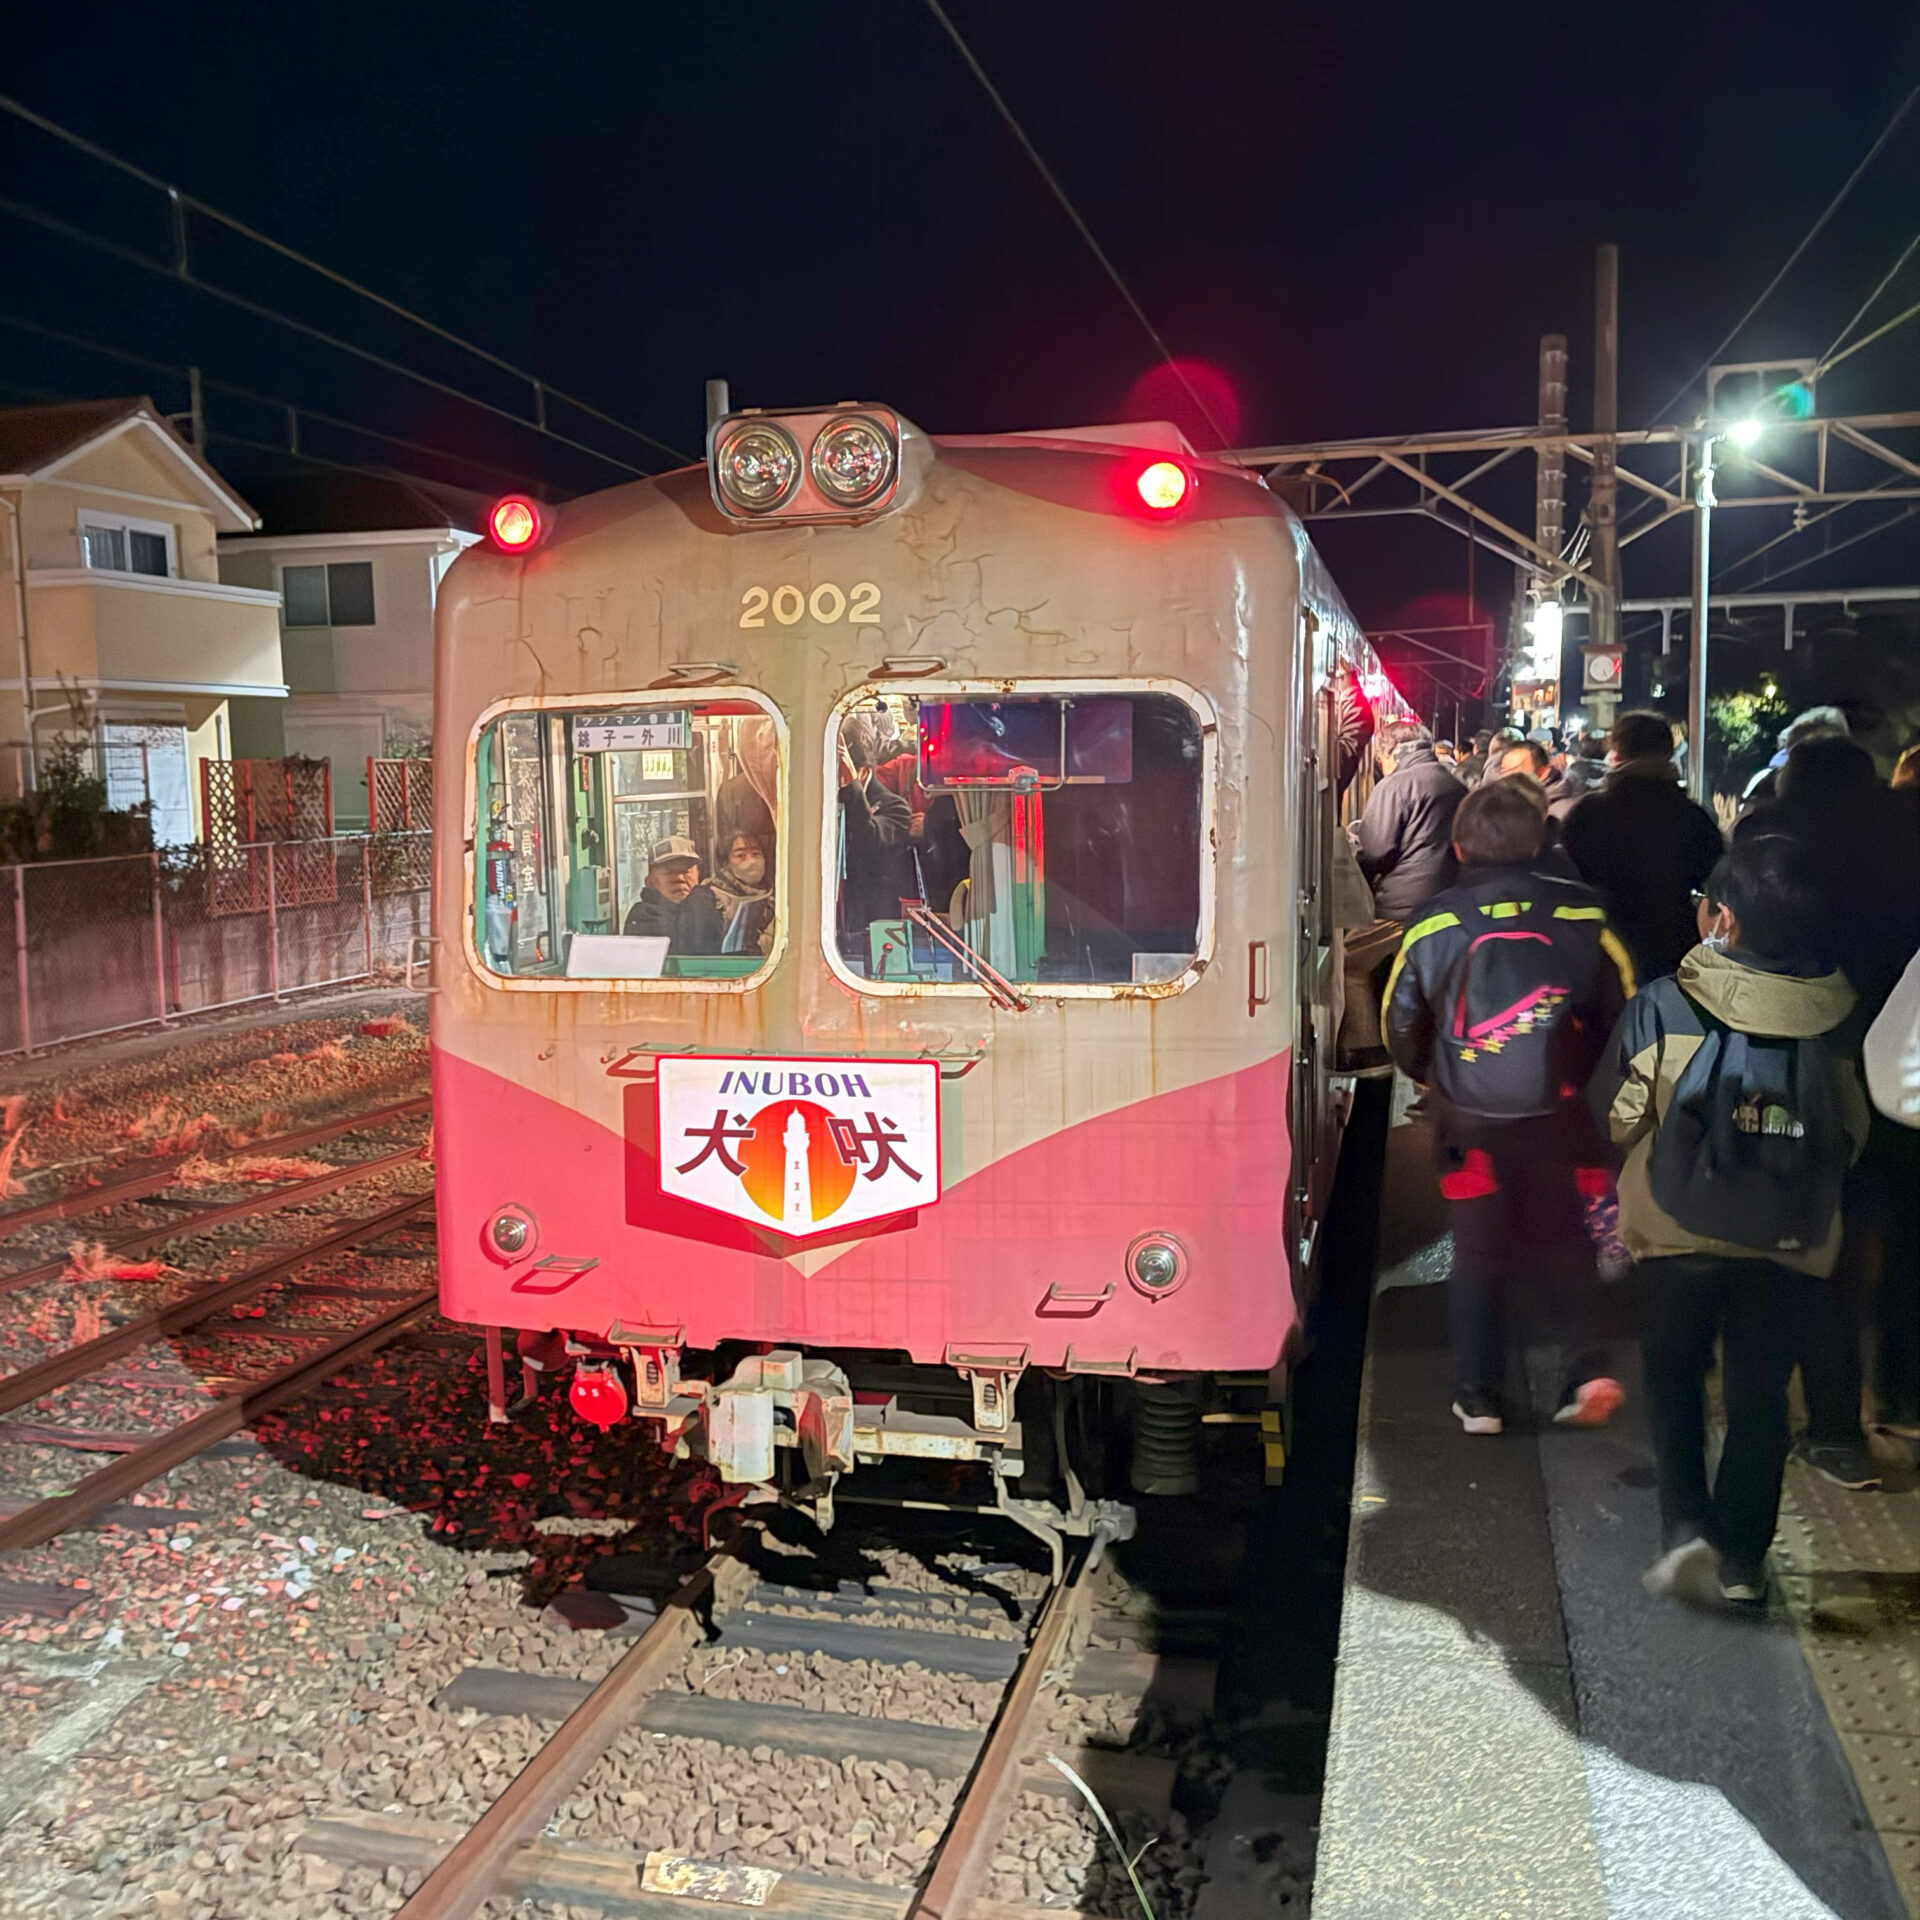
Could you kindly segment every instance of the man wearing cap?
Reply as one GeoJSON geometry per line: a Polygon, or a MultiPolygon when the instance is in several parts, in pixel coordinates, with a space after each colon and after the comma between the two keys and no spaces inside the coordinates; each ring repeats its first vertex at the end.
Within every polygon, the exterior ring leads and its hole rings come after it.
{"type": "Polygon", "coordinates": [[[712,890],[700,884],[698,852],[691,838],[671,836],[653,843],[646,883],[639,899],[627,915],[622,931],[627,935],[668,936],[670,954],[696,956],[722,953],[726,919],[712,890]]]}

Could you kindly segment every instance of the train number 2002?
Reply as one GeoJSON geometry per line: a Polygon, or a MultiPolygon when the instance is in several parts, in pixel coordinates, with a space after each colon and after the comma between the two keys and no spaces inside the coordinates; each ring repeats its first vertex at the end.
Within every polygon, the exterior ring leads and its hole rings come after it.
{"type": "Polygon", "coordinates": [[[743,629],[764,628],[769,610],[778,624],[794,627],[808,614],[816,624],[833,625],[844,617],[850,625],[878,625],[880,589],[874,582],[860,582],[845,590],[832,582],[821,582],[808,595],[797,585],[784,584],[772,589],[756,586],[745,590],[738,626],[743,629]]]}

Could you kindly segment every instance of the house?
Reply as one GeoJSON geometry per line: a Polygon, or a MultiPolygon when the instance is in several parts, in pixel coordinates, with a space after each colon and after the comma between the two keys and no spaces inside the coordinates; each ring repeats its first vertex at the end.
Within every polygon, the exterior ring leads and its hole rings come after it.
{"type": "Polygon", "coordinates": [[[339,471],[257,489],[264,531],[222,536],[219,545],[220,578],[238,588],[277,593],[283,604],[281,646],[291,695],[282,706],[250,710],[245,730],[236,729],[235,753],[244,756],[299,755],[331,762],[335,822],[342,831],[368,827],[367,759],[426,755],[431,745],[434,613],[439,585],[458,554],[473,543],[487,502],[480,496],[401,477],[339,471]]]}
{"type": "Polygon", "coordinates": [[[0,408],[0,528],[11,584],[0,601],[0,788],[17,794],[34,782],[45,754],[62,741],[92,751],[115,806],[151,800],[156,841],[172,845],[200,837],[200,761],[228,757],[241,711],[276,710],[285,699],[277,590],[224,583],[216,556],[216,536],[249,532],[260,523],[253,509],[169,424],[148,398],[0,408]]]}

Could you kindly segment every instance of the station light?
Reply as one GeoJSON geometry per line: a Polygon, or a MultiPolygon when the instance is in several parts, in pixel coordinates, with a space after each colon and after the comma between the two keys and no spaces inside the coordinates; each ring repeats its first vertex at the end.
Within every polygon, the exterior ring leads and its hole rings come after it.
{"type": "Polygon", "coordinates": [[[1545,599],[1540,602],[1525,623],[1526,630],[1540,648],[1557,650],[1561,642],[1563,627],[1563,609],[1558,599],[1545,599]]]}
{"type": "Polygon", "coordinates": [[[1726,437],[1733,446],[1743,451],[1752,449],[1761,439],[1764,429],[1764,422],[1756,416],[1745,416],[1730,423],[1726,430],[1726,437]]]}
{"type": "Polygon", "coordinates": [[[1160,460],[1152,463],[1139,474],[1136,485],[1140,500],[1149,511],[1156,514],[1168,514],[1180,507],[1185,500],[1192,486],[1192,477],[1184,466],[1173,460],[1160,460]]]}
{"type": "Polygon", "coordinates": [[[494,544],[503,551],[511,553],[524,552],[538,543],[545,533],[545,520],[538,504],[524,495],[512,494],[504,497],[494,504],[487,517],[487,531],[494,544]]]}

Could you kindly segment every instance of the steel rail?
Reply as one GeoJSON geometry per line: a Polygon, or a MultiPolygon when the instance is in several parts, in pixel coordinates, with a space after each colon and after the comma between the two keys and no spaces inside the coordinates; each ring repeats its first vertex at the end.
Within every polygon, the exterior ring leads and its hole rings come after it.
{"type": "Polygon", "coordinates": [[[927,1879],[907,1914],[907,1920],[962,1920],[985,1884],[992,1856],[1012,1810],[1029,1757],[1025,1750],[1043,1688],[1062,1663],[1071,1657],[1086,1622],[1098,1552],[1084,1549],[1048,1598],[1023,1662],[1007,1693],[927,1879]]]}
{"type": "Polygon", "coordinates": [[[106,1363],[153,1341],[197,1325],[228,1306],[239,1303],[306,1264],[361,1241],[375,1238],[433,1205],[429,1195],[348,1224],[296,1250],[248,1270],[204,1292],[195,1293],[166,1308],[138,1316],[108,1332],[0,1377],[0,1414],[14,1410],[59,1387],[90,1375],[106,1363]]]}
{"type": "Polygon", "coordinates": [[[0,1552],[44,1544],[272,1410],[395,1337],[406,1324],[435,1304],[436,1292],[429,1290],[412,1296],[363,1327],[340,1336],[319,1353],[268,1376],[88,1476],[67,1493],[40,1500],[0,1524],[0,1552]]]}
{"type": "MultiPolygon", "coordinates": [[[[104,1251],[113,1254],[142,1251],[175,1240],[190,1238],[215,1226],[333,1192],[339,1188],[421,1158],[422,1148],[410,1147],[244,1200],[218,1205],[163,1226],[147,1229],[103,1243],[104,1251]]],[[[69,1262],[57,1259],[0,1277],[0,1295],[8,1294],[32,1283],[61,1275],[69,1262]]]]}
{"type": "Polygon", "coordinates": [[[731,1552],[722,1551],[686,1580],[662,1606],[653,1624],[538,1751],[482,1817],[452,1848],[399,1911],[399,1920],[463,1920],[498,1887],[505,1870],[521,1850],[535,1842],[575,1788],[633,1721],[639,1706],[703,1630],[700,1608],[710,1600],[723,1604],[734,1597],[732,1586],[751,1582],[751,1570],[731,1552]]]}
{"type": "MultiPolygon", "coordinates": [[[[98,1187],[74,1189],[60,1198],[0,1214],[0,1240],[36,1224],[100,1210],[165,1189],[179,1167],[195,1156],[193,1152],[166,1157],[132,1179],[98,1187]]],[[[419,1096],[360,1114],[256,1141],[243,1148],[226,1149],[231,1154],[267,1155],[285,1152],[344,1134],[374,1127],[430,1110],[431,1096],[419,1096]]]]}

